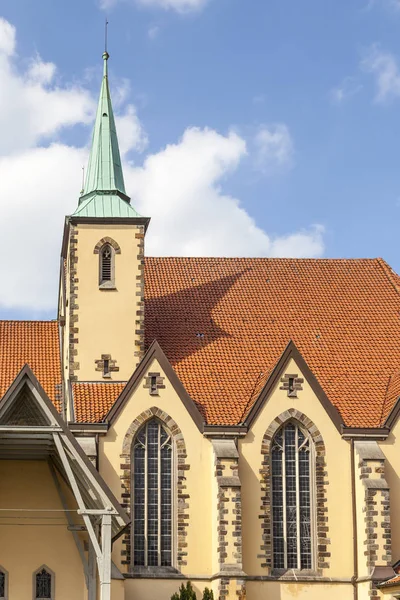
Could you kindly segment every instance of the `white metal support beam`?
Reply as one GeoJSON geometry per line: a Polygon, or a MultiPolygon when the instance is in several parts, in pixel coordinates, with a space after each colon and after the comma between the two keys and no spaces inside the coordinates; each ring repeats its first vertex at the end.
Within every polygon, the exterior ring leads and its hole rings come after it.
{"type": "Polygon", "coordinates": [[[96,557],[94,549],[89,537],[88,544],[88,600],[96,600],[97,596],[97,587],[96,564],[96,557]]]}
{"type": "Polygon", "coordinates": [[[76,545],[80,556],[84,571],[86,584],[86,585],[89,590],[89,581],[88,562],[86,559],[84,551],[82,542],[77,533],[73,528],[75,524],[68,509],[67,501],[61,486],[54,467],[51,461],[48,461],[49,468],[54,482],[59,496],[64,509],[66,518],[76,545]]]}
{"type": "MultiPolygon", "coordinates": [[[[74,460],[85,469],[83,462],[73,446],[65,435],[54,432],[53,437],[59,456],[71,487],[79,507],[79,514],[81,514],[89,534],[89,552],[91,547],[94,555],[96,556],[100,582],[100,600],[111,600],[111,558],[112,536],[112,516],[116,511],[107,503],[103,509],[93,509],[86,507],[73,470],[64,447],[63,442],[67,445],[68,449],[72,456],[70,460],[74,460]],[[95,529],[92,523],[90,516],[101,517],[101,548],[100,546],[95,529]]],[[[101,491],[100,497],[104,500],[105,496],[104,492],[94,479],[96,491],[101,491]]],[[[94,588],[93,587],[93,580],[89,575],[90,588],[94,588]]],[[[94,598],[96,594],[91,589],[90,592],[94,598]]]]}
{"type": "Polygon", "coordinates": [[[58,433],[54,433],[53,436],[56,447],[73,492],[78,504],[79,508],[83,513],[82,515],[96,554],[97,560],[101,562],[102,558],[102,553],[89,516],[85,514],[86,508],[83,501],[82,496],[66,454],[58,433]]]}
{"type": "Polygon", "coordinates": [[[100,573],[100,600],[111,600],[111,529],[112,517],[108,514],[104,514],[102,517],[101,527],[102,559],[102,569],[100,573]]]}
{"type": "MultiPolygon", "coordinates": [[[[77,463],[81,468],[85,469],[85,465],[82,458],[73,445],[67,435],[61,433],[61,437],[64,443],[73,456],[77,463]]],[[[109,500],[106,494],[102,488],[92,475],[90,483],[93,487],[98,495],[103,501],[104,508],[111,508],[109,500]]]]}

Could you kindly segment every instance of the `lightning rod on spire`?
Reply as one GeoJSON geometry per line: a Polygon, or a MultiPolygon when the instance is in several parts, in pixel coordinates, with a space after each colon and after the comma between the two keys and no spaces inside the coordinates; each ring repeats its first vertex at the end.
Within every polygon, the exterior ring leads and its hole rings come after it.
{"type": "Polygon", "coordinates": [[[105,53],[108,53],[107,44],[108,46],[108,21],[106,16],[105,23],[105,53]]]}

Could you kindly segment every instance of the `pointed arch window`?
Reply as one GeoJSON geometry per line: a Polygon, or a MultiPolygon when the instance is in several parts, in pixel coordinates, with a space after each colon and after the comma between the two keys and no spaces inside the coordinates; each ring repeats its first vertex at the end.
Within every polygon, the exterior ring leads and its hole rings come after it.
{"type": "Polygon", "coordinates": [[[291,421],[278,430],[273,439],[271,457],[272,499],[272,523],[273,565],[274,569],[312,569],[314,564],[313,555],[313,537],[314,525],[312,500],[314,484],[313,470],[313,447],[309,434],[295,422],[291,421]]]}
{"type": "Polygon", "coordinates": [[[115,254],[114,250],[111,245],[107,243],[103,245],[100,251],[99,256],[99,284],[101,288],[111,288],[115,287],[115,254]]]}
{"type": "Polygon", "coordinates": [[[133,551],[133,565],[141,567],[170,567],[173,561],[172,548],[173,544],[172,523],[173,502],[172,497],[173,467],[173,446],[170,434],[158,420],[154,418],[146,423],[138,433],[132,444],[133,484],[132,505],[133,513],[132,539],[133,551]]]}
{"type": "Polygon", "coordinates": [[[38,600],[47,599],[54,600],[54,573],[44,565],[35,572],[33,581],[34,591],[33,596],[34,600],[38,600]]]}
{"type": "Polygon", "coordinates": [[[0,600],[7,600],[8,598],[8,575],[7,571],[0,566],[0,600]]]}

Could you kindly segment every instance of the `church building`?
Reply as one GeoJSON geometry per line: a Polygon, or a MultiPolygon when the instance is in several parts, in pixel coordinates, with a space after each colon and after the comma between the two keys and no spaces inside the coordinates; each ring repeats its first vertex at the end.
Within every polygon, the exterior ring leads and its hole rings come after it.
{"type": "Polygon", "coordinates": [[[0,321],[0,600],[167,600],[190,580],[199,600],[207,587],[217,600],[364,600],[400,598],[400,375],[400,278],[383,259],[182,258],[146,256],[146,236],[151,216],[138,215],[125,187],[108,79],[108,55],[105,51],[103,77],[85,183],[74,213],[65,219],[61,251],[57,320],[49,321],[0,321]]]}

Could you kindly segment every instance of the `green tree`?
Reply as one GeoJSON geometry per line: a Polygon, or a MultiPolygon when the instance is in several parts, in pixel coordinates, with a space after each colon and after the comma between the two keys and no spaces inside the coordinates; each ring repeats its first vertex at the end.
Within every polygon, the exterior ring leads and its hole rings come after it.
{"type": "Polygon", "coordinates": [[[179,593],[175,593],[171,598],[171,600],[196,600],[196,595],[193,589],[191,582],[187,582],[186,587],[183,584],[180,586],[179,593]]]}
{"type": "Polygon", "coordinates": [[[214,600],[214,597],[212,589],[211,591],[206,587],[203,593],[203,599],[201,600],[214,600]]]}

